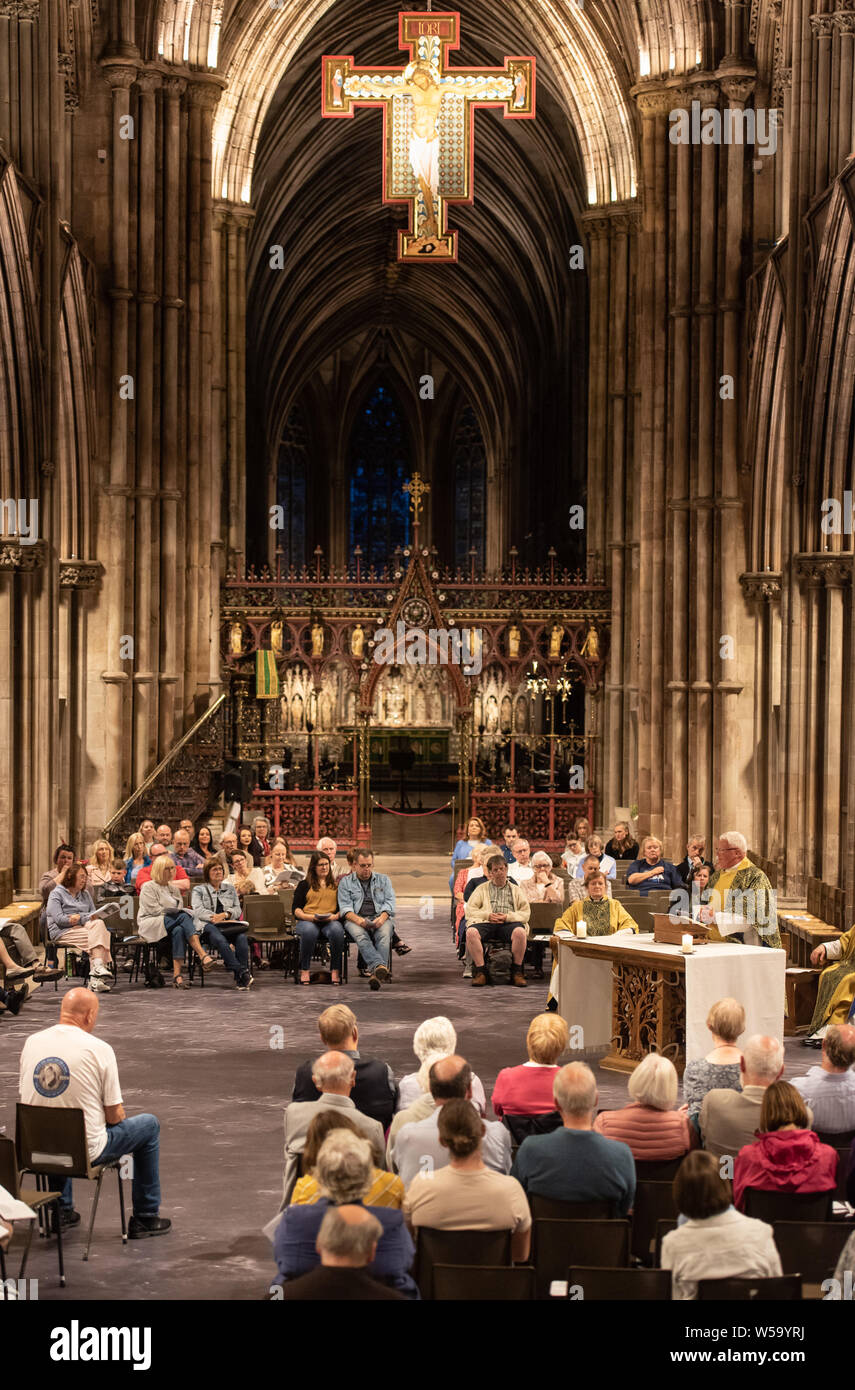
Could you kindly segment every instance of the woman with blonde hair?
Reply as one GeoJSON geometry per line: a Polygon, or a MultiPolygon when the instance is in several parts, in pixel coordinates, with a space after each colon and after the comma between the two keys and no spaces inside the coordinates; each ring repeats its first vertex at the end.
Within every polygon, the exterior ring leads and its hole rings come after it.
{"type": "Polygon", "coordinates": [[[112,882],[114,850],[107,840],[99,837],[90,848],[87,867],[87,888],[91,891],[96,888],[100,888],[112,882]]]}
{"type": "Polygon", "coordinates": [[[629,1103],[618,1110],[601,1111],[594,1121],[594,1131],[628,1145],[637,1161],[664,1161],[680,1157],[699,1142],[684,1110],[675,1110],[679,1086],[676,1069],[669,1059],[658,1053],[648,1053],[630,1076],[628,1081],[629,1103]]]}
{"type": "Polygon", "coordinates": [[[466,837],[457,841],[452,852],[452,871],[449,881],[449,886],[453,891],[455,865],[457,860],[470,858],[473,847],[477,845],[483,848],[492,845],[492,841],[487,837],[484,823],[478,816],[471,816],[467,824],[466,837]]]}
{"type": "Polygon", "coordinates": [[[139,871],[144,867],[148,867],[152,862],[147,850],[144,836],[138,831],[129,837],[125,846],[124,857],[126,870],[125,882],[130,885],[134,885],[139,871]]]}
{"type": "Polygon", "coordinates": [[[741,1051],[735,1044],[745,1029],[745,1011],[743,1006],[734,998],[726,998],[716,1002],[711,1008],[706,1020],[706,1026],[712,1035],[713,1047],[704,1058],[686,1063],[683,1079],[683,1096],[688,1105],[688,1115],[697,1128],[702,1102],[708,1091],[715,1089],[741,1090],[741,1051]]]}
{"type": "Polygon", "coordinates": [[[568,1046],[569,1032],[565,1019],[556,1014],[548,1012],[537,1015],[529,1026],[526,1038],[528,1058],[526,1063],[514,1067],[502,1069],[498,1074],[492,1097],[493,1112],[500,1118],[505,1114],[518,1115],[547,1114],[556,1109],[553,1093],[554,1079],[560,1068],[557,1062],[568,1046]]]}
{"type": "Polygon", "coordinates": [[[216,962],[202,948],[197,927],[192,916],[184,907],[180,893],[171,888],[171,882],[175,875],[176,867],[168,853],[157,856],[151,870],[151,879],[140,889],[137,931],[144,941],[155,943],[170,936],[173,956],[173,987],[180,989],[189,989],[189,982],[184,979],[183,968],[187,945],[198,955],[203,970],[209,971],[216,962]]]}

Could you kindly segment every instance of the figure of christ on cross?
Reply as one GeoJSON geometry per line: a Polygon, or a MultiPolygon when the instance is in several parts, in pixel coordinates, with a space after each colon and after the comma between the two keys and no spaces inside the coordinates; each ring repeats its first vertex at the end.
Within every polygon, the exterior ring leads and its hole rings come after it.
{"type": "Polygon", "coordinates": [[[413,132],[410,143],[410,161],[424,199],[426,216],[421,228],[416,229],[422,233],[412,245],[424,244],[438,235],[436,204],[439,188],[439,134],[437,122],[442,98],[439,71],[426,61],[419,60],[408,65],[404,73],[405,91],[411,95],[413,102],[413,132]]]}

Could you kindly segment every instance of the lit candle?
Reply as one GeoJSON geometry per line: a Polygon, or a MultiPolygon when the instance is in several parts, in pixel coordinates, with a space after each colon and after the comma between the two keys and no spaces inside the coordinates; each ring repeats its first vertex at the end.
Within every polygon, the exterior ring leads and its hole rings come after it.
{"type": "Polygon", "coordinates": [[[581,920],[577,923],[576,934],[578,938],[587,938],[587,924],[585,920],[581,920]]]}
{"type": "Polygon", "coordinates": [[[693,953],[693,936],[687,933],[682,935],[681,951],[685,954],[689,954],[693,953]]]}

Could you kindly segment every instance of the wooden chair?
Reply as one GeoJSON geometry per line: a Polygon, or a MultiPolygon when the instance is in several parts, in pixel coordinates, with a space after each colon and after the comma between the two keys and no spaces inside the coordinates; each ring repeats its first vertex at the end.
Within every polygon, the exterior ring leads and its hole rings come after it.
{"type": "Polygon", "coordinates": [[[83,1109],[28,1105],[19,1102],[17,1106],[16,1149],[19,1169],[37,1175],[85,1179],[96,1183],[83,1259],[88,1260],[103,1177],[111,1168],[117,1172],[123,1245],[127,1242],[127,1228],[119,1157],[98,1165],[90,1163],[88,1153],[83,1109]]]}
{"type": "Polygon", "coordinates": [[[831,1219],[834,1191],[811,1193],[790,1193],[749,1188],[744,1193],[744,1208],[745,1214],[773,1225],[778,1221],[824,1222],[831,1219]]]}
{"type": "Polygon", "coordinates": [[[247,925],[248,941],[259,945],[268,958],[275,947],[282,947],[285,952],[284,970],[287,975],[292,972],[298,960],[297,940],[289,923],[290,905],[284,895],[289,892],[293,902],[293,890],[283,890],[272,894],[247,894],[243,900],[243,912],[247,925]]]}
{"type": "Polygon", "coordinates": [[[433,1296],[434,1301],[452,1301],[457,1303],[471,1301],[493,1302],[498,1301],[533,1301],[536,1295],[536,1272],[533,1266],[485,1266],[434,1264],[432,1268],[433,1296]]]}
{"type": "Polygon", "coordinates": [[[674,1202],[671,1182],[642,1180],[637,1183],[632,1215],[632,1255],[649,1266],[655,1257],[654,1252],[659,1220],[676,1220],[678,1214],[674,1202]]]}
{"type": "Polygon", "coordinates": [[[753,1279],[747,1278],[729,1278],[702,1280],[697,1284],[697,1301],[800,1301],[802,1296],[802,1280],[799,1274],[788,1276],[753,1279]]]}
{"type": "Polygon", "coordinates": [[[664,1182],[673,1181],[686,1155],[670,1160],[655,1161],[649,1160],[636,1160],[635,1164],[637,1181],[659,1181],[664,1182]]]}
{"type": "Polygon", "coordinates": [[[773,1227],[775,1243],[779,1253],[784,1274],[799,1274],[806,1283],[821,1284],[824,1280],[833,1276],[842,1250],[855,1228],[851,1223],[839,1221],[816,1222],[810,1221],[776,1221],[773,1227]]]}
{"type": "Polygon", "coordinates": [[[509,1230],[489,1231],[455,1230],[442,1230],[420,1226],[416,1232],[415,1278],[424,1299],[433,1298],[433,1270],[435,1265],[482,1266],[490,1267],[511,1265],[511,1234],[509,1230]]]}
{"type": "Polygon", "coordinates": [[[529,1204],[533,1219],[574,1220],[611,1220],[616,1218],[616,1203],[609,1201],[582,1201],[576,1202],[550,1198],[537,1194],[530,1194],[529,1204]]]}
{"type": "Polygon", "coordinates": [[[581,1289],[585,1302],[594,1301],[668,1301],[671,1297],[671,1272],[658,1269],[632,1269],[574,1265],[567,1271],[568,1293],[575,1287],[581,1289]]]}
{"type": "Polygon", "coordinates": [[[559,1111],[555,1110],[543,1114],[527,1115],[518,1115],[506,1113],[503,1117],[503,1122],[510,1133],[513,1145],[519,1147],[527,1137],[550,1133],[561,1127],[563,1121],[559,1111]]]}
{"type": "MultiPolygon", "coordinates": [[[[4,1187],[12,1197],[24,1203],[38,1215],[40,1225],[44,1234],[48,1232],[47,1209],[53,1206],[54,1228],[57,1239],[57,1250],[60,1286],[65,1288],[66,1282],[64,1271],[61,1222],[59,1218],[60,1192],[42,1191],[21,1185],[15,1150],[15,1142],[10,1138],[0,1135],[0,1186],[4,1187]]],[[[31,1221],[19,1271],[18,1278],[23,1280],[32,1242],[35,1221],[31,1221]]]]}
{"type": "Polygon", "coordinates": [[[548,1299],[552,1281],[565,1279],[568,1266],[627,1267],[629,1262],[631,1228],[628,1220],[554,1220],[534,1219],[534,1262],[537,1273],[538,1299],[548,1299]]]}
{"type": "Polygon", "coordinates": [[[655,1253],[654,1268],[661,1268],[662,1243],[666,1235],[672,1231],[678,1229],[678,1222],[676,1217],[665,1219],[660,1218],[656,1224],[655,1253]]]}

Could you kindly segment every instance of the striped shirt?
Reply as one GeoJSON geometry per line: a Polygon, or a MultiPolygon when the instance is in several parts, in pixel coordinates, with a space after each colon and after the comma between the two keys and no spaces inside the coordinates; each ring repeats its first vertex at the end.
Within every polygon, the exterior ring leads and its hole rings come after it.
{"type": "Polygon", "coordinates": [[[491,910],[493,913],[510,915],[514,913],[514,904],[512,891],[510,886],[507,882],[501,887],[491,881],[489,886],[491,910]]]}

